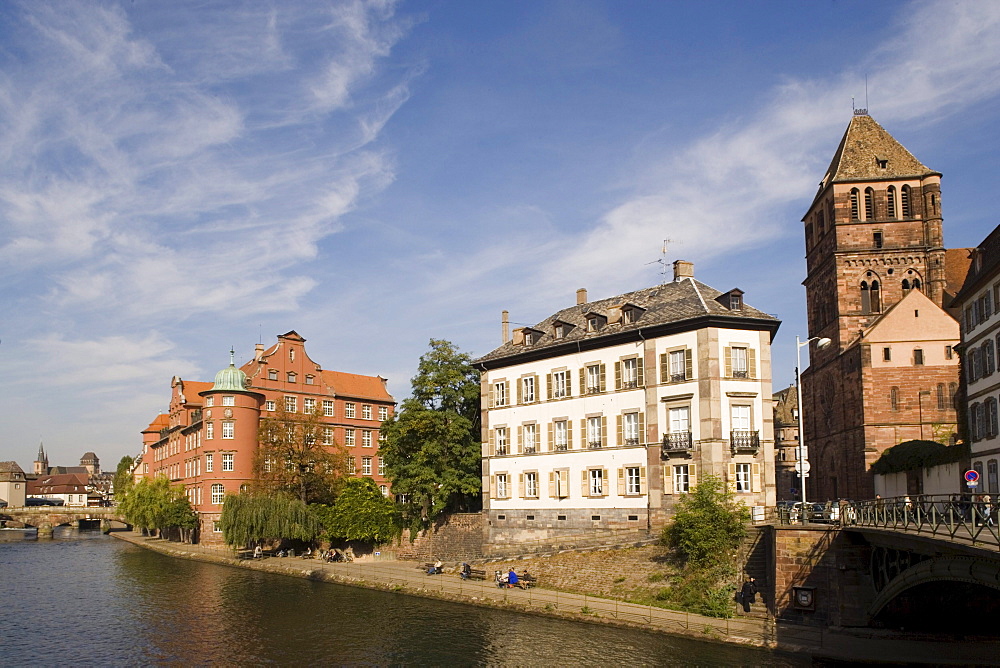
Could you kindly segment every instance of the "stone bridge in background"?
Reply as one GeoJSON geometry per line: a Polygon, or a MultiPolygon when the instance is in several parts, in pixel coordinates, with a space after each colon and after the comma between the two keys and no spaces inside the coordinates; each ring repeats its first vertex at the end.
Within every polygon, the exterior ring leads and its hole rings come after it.
{"type": "Polygon", "coordinates": [[[997,509],[992,502],[959,496],[918,496],[844,504],[837,520],[822,517],[791,523],[788,517],[758,526],[760,534],[747,563],[747,573],[764,582],[765,600],[774,616],[781,620],[824,626],[893,628],[917,631],[998,636],[993,620],[1000,611],[1000,529],[996,526],[997,509]]]}
{"type": "Polygon", "coordinates": [[[40,536],[51,536],[55,527],[67,525],[80,527],[99,522],[102,530],[109,530],[114,523],[123,526],[128,526],[115,507],[98,507],[92,508],[57,506],[27,506],[0,509],[0,520],[6,527],[27,528],[37,528],[40,536]]]}

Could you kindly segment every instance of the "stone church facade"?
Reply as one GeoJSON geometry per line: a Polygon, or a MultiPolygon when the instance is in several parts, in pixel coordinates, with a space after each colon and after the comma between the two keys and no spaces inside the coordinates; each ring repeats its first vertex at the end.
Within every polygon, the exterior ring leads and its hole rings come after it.
{"type": "Polygon", "coordinates": [[[875,492],[870,467],[886,449],[905,440],[922,439],[953,443],[957,424],[954,402],[959,380],[958,322],[946,309],[965,276],[968,265],[968,249],[949,250],[944,247],[940,173],[926,167],[865,112],[855,113],[803,220],[807,263],[806,290],[809,338],[829,338],[833,344],[822,349],[811,343],[809,368],[802,373],[805,440],[813,470],[807,485],[810,499],[871,498],[875,492]]]}

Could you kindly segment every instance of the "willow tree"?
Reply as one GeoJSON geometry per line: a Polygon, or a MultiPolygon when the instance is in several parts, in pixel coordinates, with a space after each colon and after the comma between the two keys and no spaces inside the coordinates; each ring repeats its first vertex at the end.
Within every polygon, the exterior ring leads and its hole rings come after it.
{"type": "Polygon", "coordinates": [[[264,541],[294,540],[313,541],[320,532],[320,525],[315,516],[301,500],[283,495],[233,494],[226,496],[220,519],[220,525],[225,543],[230,546],[241,547],[257,544],[264,541]]]}
{"type": "Polygon", "coordinates": [[[118,503],[119,510],[128,523],[145,531],[154,530],[181,529],[188,530],[197,528],[198,521],[182,486],[173,486],[165,476],[157,476],[153,478],[144,478],[127,490],[118,503]]]}
{"type": "Polygon", "coordinates": [[[259,429],[259,446],[254,459],[254,492],[270,495],[288,494],[304,503],[333,503],[345,468],[346,454],[333,438],[332,428],[322,422],[318,411],[306,414],[290,412],[282,407],[274,416],[263,419],[259,429]]]}
{"type": "Polygon", "coordinates": [[[133,457],[126,455],[121,458],[118,464],[113,478],[112,489],[116,499],[123,498],[134,485],[134,479],[132,470],[135,462],[133,457]]]}
{"type": "Polygon", "coordinates": [[[477,510],[481,489],[480,400],[479,374],[472,366],[470,358],[448,341],[431,339],[430,350],[420,358],[417,374],[411,380],[411,396],[403,401],[399,412],[383,424],[381,434],[384,440],[379,452],[384,461],[394,492],[408,496],[407,512],[409,520],[427,525],[446,510],[477,510]]]}

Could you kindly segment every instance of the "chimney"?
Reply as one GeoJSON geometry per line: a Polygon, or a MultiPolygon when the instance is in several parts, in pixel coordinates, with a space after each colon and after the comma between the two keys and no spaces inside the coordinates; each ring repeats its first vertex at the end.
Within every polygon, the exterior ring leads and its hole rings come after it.
{"type": "Polygon", "coordinates": [[[577,290],[576,294],[577,302],[576,300],[577,305],[581,305],[587,303],[587,299],[588,297],[586,288],[581,288],[577,290]]]}
{"type": "Polygon", "coordinates": [[[502,310],[502,343],[506,343],[510,340],[509,323],[509,314],[507,310],[502,310]]]}
{"type": "Polygon", "coordinates": [[[673,262],[674,274],[674,282],[678,281],[684,278],[693,278],[694,274],[693,267],[693,263],[691,262],[681,260],[677,260],[673,262]]]}
{"type": "Polygon", "coordinates": [[[264,351],[264,345],[261,343],[256,343],[255,346],[255,352],[254,357],[255,361],[259,361],[261,356],[264,351]]]}

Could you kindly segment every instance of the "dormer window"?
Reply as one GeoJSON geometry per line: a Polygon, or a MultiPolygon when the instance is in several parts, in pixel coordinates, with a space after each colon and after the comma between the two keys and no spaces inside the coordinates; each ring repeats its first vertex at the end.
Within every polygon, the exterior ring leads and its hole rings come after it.
{"type": "Polygon", "coordinates": [[[621,322],[624,324],[631,324],[636,322],[644,312],[644,309],[631,304],[627,304],[622,307],[622,317],[621,322]]]}
{"type": "Polygon", "coordinates": [[[524,336],[524,341],[525,345],[532,345],[535,341],[533,332],[529,331],[525,331],[524,336]]]}
{"type": "Polygon", "coordinates": [[[603,328],[607,321],[605,317],[598,313],[590,312],[585,315],[587,326],[587,332],[596,332],[603,328]]]}
{"type": "Polygon", "coordinates": [[[876,163],[879,169],[887,169],[888,159],[879,157],[876,157],[876,163]]]}
{"type": "Polygon", "coordinates": [[[553,328],[553,336],[557,339],[561,339],[565,337],[565,325],[561,323],[556,323],[553,328]]]}
{"type": "Polygon", "coordinates": [[[743,291],[737,288],[735,288],[721,295],[715,300],[730,310],[739,311],[743,309],[743,291]]]}

